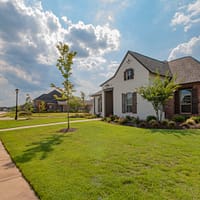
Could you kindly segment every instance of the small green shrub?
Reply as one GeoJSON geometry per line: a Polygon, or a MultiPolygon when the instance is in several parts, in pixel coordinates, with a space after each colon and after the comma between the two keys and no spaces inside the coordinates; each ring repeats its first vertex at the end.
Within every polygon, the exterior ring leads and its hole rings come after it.
{"type": "Polygon", "coordinates": [[[20,111],[18,114],[19,117],[25,117],[33,115],[32,114],[32,112],[24,111],[20,111]]]}
{"type": "Polygon", "coordinates": [[[139,127],[144,128],[148,127],[147,126],[147,122],[145,121],[140,121],[139,123],[139,127]]]}
{"type": "Polygon", "coordinates": [[[170,128],[175,128],[176,126],[176,122],[172,120],[168,122],[169,129],[170,128]]]}
{"type": "Polygon", "coordinates": [[[112,121],[110,117],[106,117],[106,122],[110,123],[112,121]]]}
{"type": "Polygon", "coordinates": [[[102,121],[106,121],[106,117],[104,117],[100,120],[102,121]]]}
{"type": "Polygon", "coordinates": [[[152,120],[157,120],[157,118],[155,117],[156,116],[150,115],[146,117],[146,121],[148,122],[152,120]]]}
{"type": "Polygon", "coordinates": [[[123,124],[127,123],[128,122],[126,118],[122,117],[119,118],[117,123],[122,125],[123,124]]]}
{"type": "Polygon", "coordinates": [[[119,118],[117,115],[112,115],[108,116],[111,118],[111,121],[114,121],[119,118]]]}
{"type": "Polygon", "coordinates": [[[164,126],[168,127],[169,121],[170,120],[166,119],[164,120],[160,123],[164,126]]]}
{"type": "Polygon", "coordinates": [[[140,121],[139,117],[137,117],[135,118],[135,122],[138,126],[139,125],[141,121],[140,121]]]}
{"type": "Polygon", "coordinates": [[[182,115],[176,115],[173,117],[173,121],[182,123],[183,122],[186,120],[186,117],[182,115]]]}
{"type": "Polygon", "coordinates": [[[159,127],[159,122],[157,120],[153,119],[151,119],[148,123],[152,128],[155,128],[159,127]]]}
{"type": "Polygon", "coordinates": [[[191,117],[196,123],[200,123],[200,116],[194,116],[192,117],[191,117]]]}
{"type": "Polygon", "coordinates": [[[127,121],[131,121],[132,119],[132,117],[128,115],[126,117],[127,121]]]}

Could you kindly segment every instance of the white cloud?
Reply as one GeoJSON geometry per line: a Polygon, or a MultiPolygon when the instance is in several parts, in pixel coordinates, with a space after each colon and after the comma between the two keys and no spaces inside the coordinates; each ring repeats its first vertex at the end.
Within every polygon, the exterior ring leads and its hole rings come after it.
{"type": "MultiPolygon", "coordinates": [[[[56,44],[60,41],[68,43],[72,49],[78,52],[75,62],[76,66],[72,68],[77,71],[87,71],[88,73],[103,69],[107,61],[104,55],[119,49],[120,41],[120,32],[116,29],[110,27],[110,25],[106,24],[94,26],[93,24],[85,24],[82,20],[74,24],[66,15],[61,18],[65,25],[61,24],[60,20],[55,14],[50,11],[44,11],[41,2],[36,0],[32,1],[18,0],[0,0],[0,58],[1,62],[0,69],[0,73],[4,79],[4,83],[0,80],[0,87],[11,89],[18,87],[20,88],[21,93],[27,93],[37,94],[37,91],[45,91],[51,82],[60,83],[60,77],[55,66],[57,55],[56,44]]],[[[1,99],[0,106],[7,104],[6,95],[3,102],[1,99]]],[[[83,77],[80,76],[83,81],[81,83],[85,83],[87,88],[94,89],[94,87],[88,87],[83,77]]],[[[0,99],[3,98],[1,92],[0,99]]]]}
{"type": "Polygon", "coordinates": [[[200,36],[196,37],[191,38],[188,42],[187,42],[179,44],[178,46],[171,50],[170,54],[168,58],[168,60],[172,60],[177,58],[179,57],[191,55],[199,59],[200,59],[200,53],[199,55],[200,49],[200,36]]]}
{"type": "Polygon", "coordinates": [[[129,6],[129,5],[134,3],[134,1],[126,0],[120,1],[122,0],[99,0],[101,5],[99,9],[96,14],[96,20],[97,22],[106,23],[111,23],[115,22],[115,19],[118,14],[123,12],[123,10],[129,6]]]}
{"type": "Polygon", "coordinates": [[[200,20],[200,0],[197,0],[193,3],[191,3],[187,5],[184,6],[180,6],[182,7],[178,9],[179,11],[175,13],[172,20],[171,21],[171,26],[176,27],[178,25],[183,25],[184,27],[184,31],[187,32],[193,25],[198,24],[199,24],[200,20]]]}

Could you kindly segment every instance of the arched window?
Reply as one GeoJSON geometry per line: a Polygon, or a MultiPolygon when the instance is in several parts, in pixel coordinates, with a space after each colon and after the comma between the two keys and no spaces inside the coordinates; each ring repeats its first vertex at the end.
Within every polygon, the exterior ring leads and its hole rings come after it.
{"type": "Polygon", "coordinates": [[[134,70],[131,68],[127,69],[124,71],[124,80],[129,80],[134,78],[134,70]]]}

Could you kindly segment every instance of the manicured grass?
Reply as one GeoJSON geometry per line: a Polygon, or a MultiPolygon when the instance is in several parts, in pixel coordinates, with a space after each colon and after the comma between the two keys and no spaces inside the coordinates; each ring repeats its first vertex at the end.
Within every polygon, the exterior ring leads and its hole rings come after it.
{"type": "MultiPolygon", "coordinates": [[[[34,125],[39,124],[44,124],[58,122],[67,122],[67,114],[65,113],[33,113],[33,114],[30,118],[24,119],[25,118],[20,118],[16,121],[17,120],[0,120],[0,129],[9,128],[17,127],[22,126],[34,125]]],[[[76,120],[80,120],[85,118],[70,118],[70,121],[76,120]]]]}
{"type": "Polygon", "coordinates": [[[32,129],[8,132],[1,132],[0,137],[13,158],[42,200],[63,200],[67,199],[80,200],[126,200],[131,199],[176,200],[198,200],[200,196],[200,130],[151,130],[128,127],[109,124],[102,122],[73,123],[73,127],[77,128],[76,132],[65,134],[58,133],[57,130],[65,126],[59,126],[36,128],[32,129]]]}

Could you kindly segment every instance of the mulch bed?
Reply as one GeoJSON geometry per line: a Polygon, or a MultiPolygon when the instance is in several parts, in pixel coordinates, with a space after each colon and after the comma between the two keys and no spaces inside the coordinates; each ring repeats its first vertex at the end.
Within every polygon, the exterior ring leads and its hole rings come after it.
{"type": "Polygon", "coordinates": [[[66,128],[62,128],[64,129],[61,129],[57,132],[64,133],[74,132],[78,129],[76,128],[68,128],[70,129],[66,128]]]}

